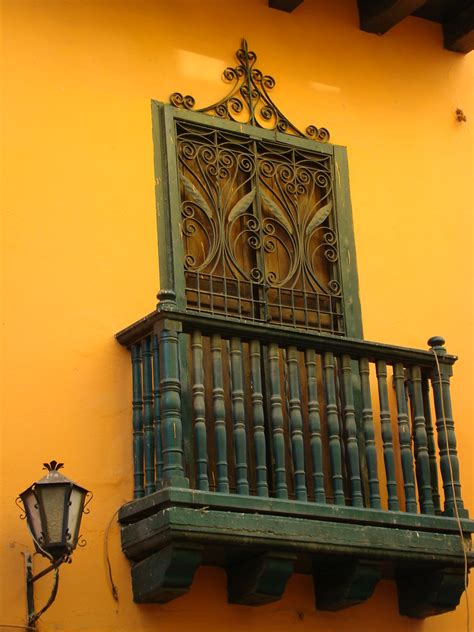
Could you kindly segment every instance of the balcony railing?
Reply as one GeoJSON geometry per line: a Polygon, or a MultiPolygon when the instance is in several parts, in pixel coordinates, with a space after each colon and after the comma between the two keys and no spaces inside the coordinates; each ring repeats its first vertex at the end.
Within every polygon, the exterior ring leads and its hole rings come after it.
{"type": "Polygon", "coordinates": [[[318,608],[335,609],[358,603],[371,595],[378,580],[387,573],[397,579],[401,614],[421,617],[455,608],[464,589],[464,566],[474,562],[466,547],[474,528],[463,505],[450,394],[450,379],[456,358],[445,351],[443,338],[431,338],[425,351],[175,310],[172,303],[162,302],[160,309],[116,335],[120,343],[131,349],[133,386],[134,501],[121,508],[122,548],[133,563],[132,576],[136,601],[165,601],[187,591],[198,564],[216,564],[226,567],[230,602],[260,604],[279,598],[292,571],[314,574],[318,608]]]}

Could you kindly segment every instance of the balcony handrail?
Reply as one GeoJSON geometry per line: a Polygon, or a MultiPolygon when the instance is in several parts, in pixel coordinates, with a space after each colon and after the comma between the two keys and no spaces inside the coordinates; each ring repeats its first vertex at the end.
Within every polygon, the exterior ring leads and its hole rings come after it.
{"type": "MultiPolygon", "coordinates": [[[[238,337],[244,341],[256,339],[262,342],[277,342],[282,345],[293,345],[303,349],[310,348],[318,352],[330,351],[335,354],[349,354],[353,359],[366,358],[371,361],[384,360],[389,364],[400,363],[434,369],[436,362],[432,351],[334,335],[322,332],[312,331],[267,323],[258,323],[248,320],[174,309],[159,308],[138,321],[118,332],[115,337],[121,345],[129,347],[154,333],[157,324],[167,319],[181,323],[184,332],[189,333],[197,330],[206,335],[217,333],[225,338],[238,337]]],[[[458,358],[454,354],[438,353],[438,360],[444,364],[453,365],[458,358]]]]}

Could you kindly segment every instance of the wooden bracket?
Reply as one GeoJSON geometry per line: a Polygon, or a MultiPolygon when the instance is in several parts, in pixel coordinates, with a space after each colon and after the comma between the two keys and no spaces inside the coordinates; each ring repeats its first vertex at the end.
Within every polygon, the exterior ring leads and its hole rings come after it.
{"type": "Polygon", "coordinates": [[[381,577],[381,566],[379,562],[356,559],[349,559],[319,563],[315,563],[313,570],[313,575],[315,586],[316,607],[320,610],[327,610],[334,611],[346,608],[364,602],[372,595],[377,584],[381,577]]]}
{"type": "Polygon", "coordinates": [[[290,13],[301,4],[302,4],[303,0],[269,0],[269,8],[280,10],[285,12],[290,13]]]}
{"type": "Polygon", "coordinates": [[[424,618],[428,616],[437,615],[454,610],[458,605],[465,588],[464,568],[443,568],[421,574],[411,574],[397,578],[397,582],[399,609],[401,615],[417,618],[424,618]]]}
{"type": "Polygon", "coordinates": [[[228,603],[258,606],[279,600],[282,596],[289,578],[293,574],[295,556],[274,553],[270,554],[264,554],[257,557],[233,564],[227,567],[228,587],[228,603]]]}
{"type": "Polygon", "coordinates": [[[202,548],[194,545],[173,544],[166,547],[132,566],[132,582],[134,599],[135,603],[163,603],[171,600],[187,592],[191,585],[195,572],[200,564],[202,557],[202,548]]]}
{"type": "Polygon", "coordinates": [[[426,0],[358,0],[358,4],[361,30],[372,33],[381,34],[385,33],[425,4],[426,0]]]}

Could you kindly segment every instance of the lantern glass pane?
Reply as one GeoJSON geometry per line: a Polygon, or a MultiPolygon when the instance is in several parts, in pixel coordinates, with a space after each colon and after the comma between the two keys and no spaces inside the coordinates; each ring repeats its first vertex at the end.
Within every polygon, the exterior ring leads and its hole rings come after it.
{"type": "Polygon", "coordinates": [[[86,491],[77,487],[73,487],[71,492],[68,521],[68,543],[73,550],[76,547],[85,499],[86,491]]]}
{"type": "Polygon", "coordinates": [[[67,502],[71,488],[70,484],[52,484],[41,486],[41,490],[39,494],[39,499],[43,510],[45,525],[44,531],[46,540],[48,545],[62,542],[64,534],[64,520],[67,519],[67,502]]]}
{"type": "Polygon", "coordinates": [[[29,489],[23,494],[21,496],[25,509],[28,525],[33,536],[36,541],[41,544],[43,539],[42,534],[41,517],[36,496],[33,490],[29,489]]]}

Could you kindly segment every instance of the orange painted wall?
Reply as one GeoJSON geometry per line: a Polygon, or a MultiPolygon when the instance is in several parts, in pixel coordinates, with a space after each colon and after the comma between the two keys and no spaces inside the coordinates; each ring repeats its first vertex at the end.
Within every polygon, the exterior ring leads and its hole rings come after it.
{"type": "MultiPolygon", "coordinates": [[[[224,572],[201,568],[189,595],[163,606],[137,606],[132,603],[128,565],[120,550],[117,525],[112,521],[108,546],[120,602],[112,600],[103,562],[104,533],[118,506],[131,497],[130,371],[127,352],[114,341],[113,333],[153,309],[157,287],[157,265],[150,99],[165,100],[175,90],[193,94],[202,106],[224,94],[220,74],[245,36],[259,57],[259,67],[277,77],[274,99],[297,125],[327,125],[335,143],[348,145],[364,327],[366,338],[424,348],[429,335],[444,334],[449,351],[460,355],[452,385],[466,504],[474,511],[472,383],[473,373],[473,185],[473,55],[464,56],[443,50],[440,26],[410,17],[382,38],[359,31],[355,0],[307,0],[291,15],[267,9],[267,0],[214,1],[210,0],[1,0],[3,111],[2,115],[3,319],[4,400],[1,427],[0,559],[0,631],[23,622],[24,596],[21,553],[31,542],[14,504],[15,496],[40,475],[41,462],[54,458],[67,462],[65,473],[95,492],[92,509],[82,528],[89,545],[75,553],[72,566],[63,569],[58,599],[41,623],[40,630],[129,631],[284,631],[455,631],[465,629],[465,603],[454,613],[416,623],[398,616],[395,585],[383,581],[367,604],[337,614],[315,612],[310,578],[294,575],[281,602],[258,609],[227,605],[224,572]],[[458,106],[466,112],[468,123],[457,123],[453,113],[458,106]]],[[[48,579],[38,584],[38,602],[47,597],[48,579]]]]}

